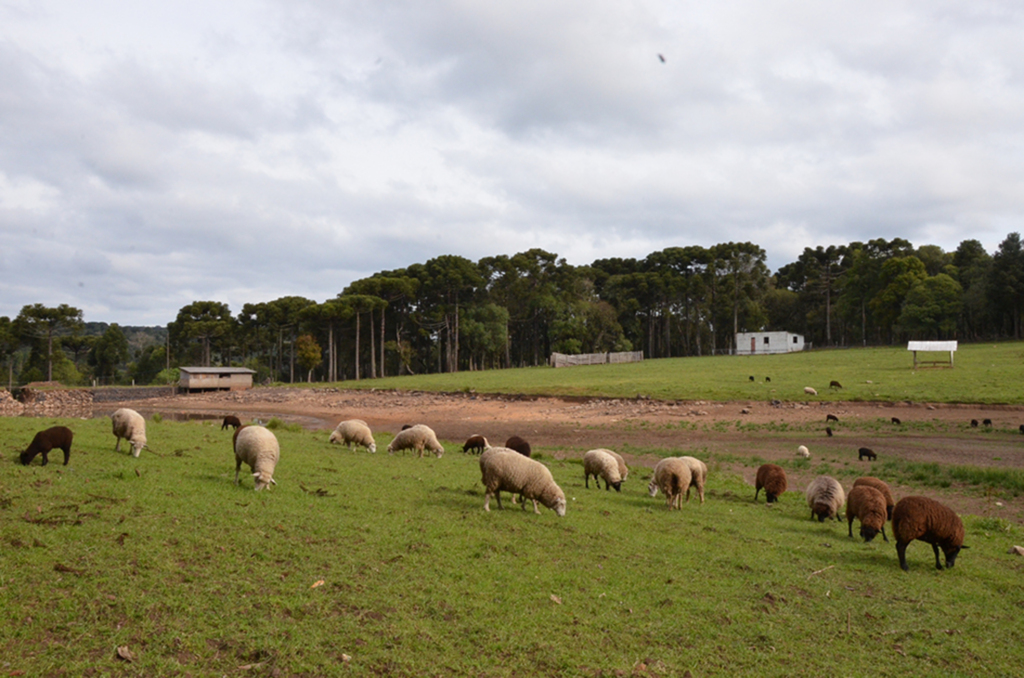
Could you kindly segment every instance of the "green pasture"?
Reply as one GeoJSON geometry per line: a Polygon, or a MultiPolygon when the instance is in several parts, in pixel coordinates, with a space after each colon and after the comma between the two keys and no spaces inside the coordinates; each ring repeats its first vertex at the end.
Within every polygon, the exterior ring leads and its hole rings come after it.
{"type": "Polygon", "coordinates": [[[580,462],[540,454],[569,498],[566,517],[522,511],[505,499],[506,510],[485,513],[477,459],[460,453],[450,441],[443,459],[386,454],[387,435],[378,436],[377,455],[327,444],[327,434],[284,425],[275,429],[283,450],[274,488],[255,494],[250,475],[236,488],[229,432],[210,422],[147,421],[150,449],[138,459],[114,452],[108,421],[2,418],[0,427],[0,674],[28,676],[323,676],[328,675],[471,676],[692,676],[1017,675],[1023,660],[1024,559],[1006,553],[1024,540],[1019,527],[999,519],[965,516],[968,546],[952,571],[935,571],[930,546],[917,542],[908,549],[910,573],[899,570],[893,544],[847,537],[846,524],[813,522],[800,493],[788,492],[774,509],[752,501],[753,489],[702,450],[685,450],[707,459],[711,470],[706,505],[691,502],[675,513],[645,494],[649,470],[636,468],[620,493],[584,488],[580,462]],[[36,430],[59,422],[77,432],[70,464],[20,466],[16,458],[36,430]],[[115,656],[123,645],[135,659],[129,663],[115,656]]]}
{"type": "MultiPolygon", "coordinates": [[[[996,344],[962,344],[955,354],[955,368],[924,366],[914,370],[912,354],[904,348],[860,348],[810,351],[783,355],[693,357],[649,360],[640,363],[564,368],[539,367],[409,376],[344,382],[345,387],[569,396],[648,397],[667,400],[804,400],[915,401],[1024,404],[1024,342],[1009,342],[996,344]],[[818,396],[804,395],[806,385],[816,389],[818,396]],[[839,381],[843,389],[829,389],[832,380],[839,381]]],[[[922,358],[948,360],[948,354],[918,354],[922,358]]]]}

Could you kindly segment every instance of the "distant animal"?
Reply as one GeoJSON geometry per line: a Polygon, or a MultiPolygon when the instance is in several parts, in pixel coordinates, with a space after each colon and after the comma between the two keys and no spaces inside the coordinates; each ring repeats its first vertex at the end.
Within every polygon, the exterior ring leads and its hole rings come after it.
{"type": "Polygon", "coordinates": [[[901,421],[900,419],[896,417],[892,417],[891,419],[891,423],[895,425],[901,425],[901,421]]]}
{"type": "Polygon", "coordinates": [[[808,387],[804,387],[804,393],[808,395],[818,395],[817,390],[812,387],[806,386],[808,387]]]}
{"type": "Polygon", "coordinates": [[[770,377],[766,376],[765,378],[765,382],[768,383],[772,382],[771,381],[770,377]]]}
{"type": "Polygon", "coordinates": [[[666,60],[664,56],[663,55],[659,53],[658,56],[659,59],[661,63],[666,63],[666,60]]]}
{"type": "Polygon", "coordinates": [[[364,447],[371,453],[376,453],[376,446],[371,429],[365,421],[357,419],[340,421],[329,437],[329,443],[338,443],[343,444],[350,450],[353,444],[364,447]]]}
{"type": "Polygon", "coordinates": [[[237,429],[242,425],[238,417],[234,415],[226,415],[223,419],[221,430],[225,430],[226,428],[230,426],[237,429]]]}
{"type": "Polygon", "coordinates": [[[134,457],[138,458],[142,449],[147,447],[147,442],[144,418],[137,412],[128,408],[122,408],[115,411],[111,416],[113,433],[116,438],[115,451],[119,451],[120,442],[123,437],[131,446],[131,453],[134,457]]]}
{"type": "Polygon", "coordinates": [[[974,428],[978,427],[979,423],[978,420],[974,419],[972,419],[970,423],[970,426],[974,428]]]}
{"type": "Polygon", "coordinates": [[[522,438],[514,435],[509,438],[505,443],[505,447],[515,451],[526,457],[531,457],[532,450],[529,442],[522,438]]]}
{"type": "Polygon", "coordinates": [[[838,421],[839,421],[837,416],[832,414],[827,414],[826,417],[826,422],[828,422],[833,421],[838,423],[838,421]]]}
{"type": "Polygon", "coordinates": [[[585,486],[589,489],[589,476],[595,476],[595,485],[599,488],[601,477],[605,480],[606,490],[613,486],[617,492],[621,491],[621,484],[622,480],[619,470],[617,461],[606,449],[596,449],[586,452],[583,458],[585,474],[585,486]]]}
{"type": "Polygon", "coordinates": [[[833,432],[831,428],[830,427],[826,427],[825,430],[827,437],[831,437],[833,436],[833,432]]]}
{"type": "Polygon", "coordinates": [[[36,455],[41,455],[41,465],[46,466],[48,462],[48,454],[53,448],[62,449],[64,456],[63,465],[68,466],[73,437],[73,433],[69,428],[62,426],[57,426],[37,432],[25,451],[20,454],[20,460],[23,465],[28,465],[36,455]]]}
{"type": "Polygon", "coordinates": [[[952,568],[959,553],[963,547],[964,529],[962,521],[951,509],[932,499],[919,496],[902,498],[895,506],[892,519],[892,531],[895,536],[897,552],[900,566],[904,571],[908,570],[905,552],[910,542],[916,539],[932,545],[937,569],[943,570],[939,555],[940,547],[945,555],[945,568],[952,568]]]}
{"type": "Polygon", "coordinates": [[[805,445],[800,445],[797,449],[797,456],[806,459],[810,459],[810,454],[808,449],[805,445]]]}
{"type": "Polygon", "coordinates": [[[831,380],[830,383],[829,387],[832,389],[841,389],[843,388],[840,382],[839,382],[835,380],[831,380]]]}
{"type": "Polygon", "coordinates": [[[387,448],[389,454],[406,449],[415,449],[418,453],[418,457],[422,458],[425,450],[434,452],[437,458],[441,458],[444,452],[443,446],[439,442],[434,431],[428,425],[418,424],[402,431],[394,438],[387,448]]]}
{"type": "Polygon", "coordinates": [[[982,421],[983,425],[987,427],[991,427],[992,425],[992,420],[987,418],[982,421]]]}
{"type": "Polygon", "coordinates": [[[1022,434],[1024,434],[1024,424],[1020,425],[1019,429],[1022,434]]]}
{"type": "Polygon", "coordinates": [[[755,377],[752,375],[749,376],[749,381],[753,382],[755,381],[755,377]]]}
{"type": "Polygon", "coordinates": [[[413,425],[408,424],[404,424],[401,429],[403,431],[412,428],[413,425]]]}
{"type": "Polygon", "coordinates": [[[463,448],[464,453],[472,452],[478,454],[483,452],[489,445],[488,441],[484,436],[478,435],[471,435],[466,441],[463,448]]]}
{"type": "Polygon", "coordinates": [[[858,459],[863,460],[865,456],[872,461],[876,460],[877,456],[870,448],[865,447],[861,447],[858,451],[858,459]]]}

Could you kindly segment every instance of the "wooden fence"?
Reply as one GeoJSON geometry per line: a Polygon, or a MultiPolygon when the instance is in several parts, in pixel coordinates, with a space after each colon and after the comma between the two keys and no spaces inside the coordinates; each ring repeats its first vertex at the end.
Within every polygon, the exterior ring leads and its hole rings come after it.
{"type": "Polygon", "coordinates": [[[548,363],[554,368],[563,367],[587,365],[639,362],[643,360],[643,351],[634,351],[632,352],[617,352],[569,355],[558,353],[552,353],[548,363]]]}

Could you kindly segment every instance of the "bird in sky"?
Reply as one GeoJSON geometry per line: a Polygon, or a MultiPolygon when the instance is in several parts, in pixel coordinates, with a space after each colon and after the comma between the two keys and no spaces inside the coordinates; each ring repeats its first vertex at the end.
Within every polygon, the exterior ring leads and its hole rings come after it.
{"type": "Polygon", "coordinates": [[[666,62],[666,61],[665,57],[661,54],[660,53],[657,55],[662,64],[666,62]]]}

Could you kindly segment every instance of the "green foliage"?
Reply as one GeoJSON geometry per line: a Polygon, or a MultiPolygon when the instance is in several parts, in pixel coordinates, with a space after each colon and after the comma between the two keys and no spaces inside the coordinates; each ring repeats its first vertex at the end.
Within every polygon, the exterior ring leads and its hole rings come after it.
{"type": "Polygon", "coordinates": [[[151,384],[156,385],[170,385],[179,383],[180,379],[180,370],[177,368],[167,368],[159,371],[152,380],[151,384]]]}
{"type": "Polygon", "coordinates": [[[119,326],[115,323],[111,325],[102,336],[95,341],[89,356],[89,364],[95,367],[96,377],[108,378],[112,384],[117,375],[118,366],[127,361],[129,357],[129,348],[127,339],[119,326]]]}
{"type": "MultiPolygon", "coordinates": [[[[545,509],[539,516],[512,506],[484,513],[477,457],[455,453],[439,459],[349,451],[326,443],[326,431],[276,430],[282,451],[274,488],[255,494],[249,476],[236,487],[230,432],[209,423],[148,422],[150,445],[139,459],[113,452],[108,419],[55,421],[76,430],[70,467],[0,464],[0,649],[5,673],[21,675],[420,675],[551,676],[644,675],[964,675],[982,668],[993,675],[1016,675],[1021,663],[1019,562],[1006,554],[1006,543],[1020,543],[1020,528],[993,519],[965,517],[969,545],[952,570],[935,572],[929,546],[916,541],[908,550],[909,574],[899,570],[893,544],[849,538],[844,524],[810,521],[800,492],[786,492],[773,509],[752,501],[752,487],[712,466],[706,502],[671,512],[645,492],[650,470],[636,468],[619,493],[584,488],[579,464],[544,457],[570,501],[564,519],[545,509]],[[114,656],[123,645],[136,657],[129,665],[114,656]]],[[[11,460],[42,422],[13,417],[0,422],[0,453],[11,460]]]]}

